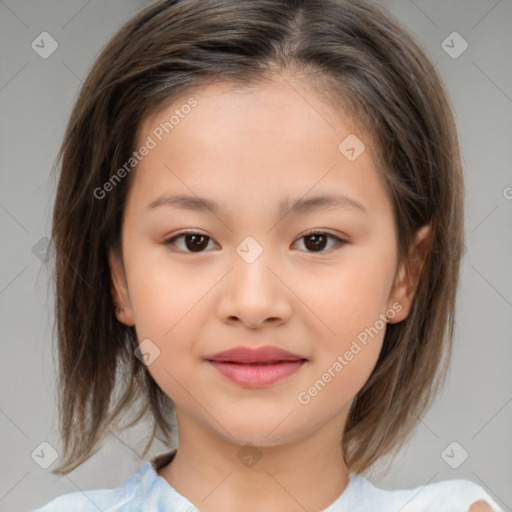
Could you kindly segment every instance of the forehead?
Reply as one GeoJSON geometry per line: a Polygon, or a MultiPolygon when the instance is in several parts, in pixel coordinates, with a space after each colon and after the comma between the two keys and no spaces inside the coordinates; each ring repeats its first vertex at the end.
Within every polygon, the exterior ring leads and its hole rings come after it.
{"type": "Polygon", "coordinates": [[[230,123],[230,128],[241,131],[262,130],[268,133],[277,132],[283,128],[288,128],[285,132],[281,132],[281,137],[294,134],[298,137],[307,133],[311,138],[317,130],[321,133],[342,131],[357,132],[369,142],[369,138],[357,121],[352,119],[344,105],[326,99],[326,91],[320,89],[317,80],[314,85],[306,80],[295,78],[291,75],[282,73],[257,84],[238,84],[220,81],[197,86],[166,103],[141,123],[138,133],[139,142],[154,128],[171,120],[172,114],[176,114],[171,122],[173,131],[180,124],[185,124],[192,129],[200,131],[211,129],[213,124],[219,129],[230,123]],[[193,98],[197,105],[192,109],[187,108],[193,98]]]}
{"type": "Polygon", "coordinates": [[[241,196],[249,190],[253,195],[262,194],[269,199],[273,191],[286,190],[291,193],[285,195],[279,194],[279,205],[284,199],[303,196],[310,190],[317,192],[330,192],[336,187],[348,195],[370,198],[370,203],[382,198],[384,182],[377,172],[369,150],[371,143],[366,133],[360,131],[343,112],[328,103],[305,82],[283,77],[258,86],[242,87],[220,82],[194,89],[174,100],[155,114],[145,119],[139,128],[138,147],[151,137],[155,146],[138,164],[135,179],[138,188],[154,195],[166,187],[166,181],[171,187],[209,197],[208,191],[221,188],[223,195],[241,196]]]}

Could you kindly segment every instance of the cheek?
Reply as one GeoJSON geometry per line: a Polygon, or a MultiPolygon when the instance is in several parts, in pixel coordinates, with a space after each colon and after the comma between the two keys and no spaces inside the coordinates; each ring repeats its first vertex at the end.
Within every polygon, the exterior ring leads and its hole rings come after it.
{"type": "MultiPolygon", "coordinates": [[[[159,354],[149,366],[148,370],[159,387],[178,405],[193,405],[193,401],[187,391],[195,387],[191,379],[194,360],[200,358],[199,348],[194,342],[200,338],[201,327],[208,313],[209,304],[207,295],[215,280],[211,277],[212,283],[201,280],[185,273],[170,272],[169,266],[158,264],[153,260],[151,265],[140,265],[132,270],[130,292],[133,311],[135,316],[137,336],[140,342],[148,338],[156,346],[159,354]]],[[[208,398],[200,396],[202,389],[196,389],[194,397],[202,402],[208,398]]]]}
{"type": "Polygon", "coordinates": [[[217,280],[214,275],[209,275],[201,280],[194,271],[192,266],[171,266],[164,254],[160,257],[149,260],[141,254],[133,258],[133,265],[127,269],[130,286],[130,300],[135,317],[138,335],[149,337],[153,336],[165,342],[179,327],[186,324],[188,329],[195,324],[191,320],[202,300],[217,280]]]}
{"type": "Polygon", "coordinates": [[[320,365],[322,369],[296,396],[299,407],[305,407],[305,412],[313,414],[313,411],[325,411],[326,415],[335,414],[341,409],[347,407],[354,398],[363,387],[372,373],[378,358],[382,344],[380,339],[375,338],[367,347],[359,343],[357,350],[353,344],[350,351],[352,355],[350,361],[347,357],[346,351],[339,351],[338,355],[330,358],[327,363],[320,365]]]}
{"type": "Polygon", "coordinates": [[[300,293],[308,297],[307,306],[316,314],[311,316],[313,322],[309,327],[315,335],[315,371],[310,380],[311,394],[305,388],[306,400],[318,394],[320,402],[325,400],[326,407],[329,403],[347,404],[357,394],[371,375],[379,356],[387,326],[384,316],[387,312],[387,302],[393,265],[392,255],[379,254],[361,250],[352,252],[337,268],[321,279],[317,281],[317,285],[309,295],[305,295],[308,283],[311,289],[312,281],[303,283],[304,288],[300,293]]]}
{"type": "Polygon", "coordinates": [[[355,337],[366,328],[370,328],[380,319],[380,315],[386,313],[392,273],[392,258],[381,258],[363,253],[363,251],[354,251],[340,260],[340,264],[327,271],[320,269],[313,275],[304,276],[297,280],[294,289],[312,314],[307,315],[311,318],[311,327],[325,334],[321,337],[329,344],[334,344],[336,349],[342,349],[346,343],[350,344],[350,340],[355,337]]]}
{"type": "Polygon", "coordinates": [[[324,407],[326,411],[333,411],[337,408],[347,406],[361,389],[369,378],[377,362],[382,346],[387,325],[385,321],[380,319],[363,321],[350,319],[343,323],[339,321],[339,329],[334,336],[325,336],[319,340],[318,350],[315,351],[314,370],[305,386],[297,396],[298,403],[304,405],[315,402],[316,406],[324,407]],[[367,325],[361,328],[363,324],[367,325]]]}

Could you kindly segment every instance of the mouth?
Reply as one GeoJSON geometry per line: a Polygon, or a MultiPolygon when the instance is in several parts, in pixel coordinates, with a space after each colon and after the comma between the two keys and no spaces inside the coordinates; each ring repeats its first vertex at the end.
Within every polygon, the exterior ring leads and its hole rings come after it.
{"type": "Polygon", "coordinates": [[[223,376],[233,382],[244,387],[253,388],[265,387],[270,386],[286,377],[290,376],[299,370],[306,361],[306,359],[294,361],[282,361],[263,363],[247,363],[227,362],[209,361],[210,364],[223,376]]]}
{"type": "Polygon", "coordinates": [[[228,380],[244,387],[253,388],[269,386],[297,372],[308,360],[302,356],[270,346],[256,348],[240,347],[219,353],[206,359],[209,364],[228,380]]]}
{"type": "Polygon", "coordinates": [[[266,345],[258,347],[247,347],[241,346],[220,352],[206,358],[208,360],[220,362],[227,362],[239,364],[250,363],[265,363],[274,364],[282,362],[297,361],[305,359],[304,357],[274,346],[266,345]]]}
{"type": "Polygon", "coordinates": [[[231,361],[221,361],[209,360],[207,361],[213,362],[229,364],[238,365],[262,366],[276,365],[278,364],[302,361],[306,361],[306,359],[301,359],[299,360],[291,360],[289,361],[285,360],[262,362],[251,362],[245,363],[247,362],[231,361]]]}

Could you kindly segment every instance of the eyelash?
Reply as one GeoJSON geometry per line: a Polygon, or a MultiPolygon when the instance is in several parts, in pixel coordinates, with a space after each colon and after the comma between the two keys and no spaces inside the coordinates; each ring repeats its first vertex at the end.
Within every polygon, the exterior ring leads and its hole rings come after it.
{"type": "MultiPolygon", "coordinates": [[[[301,236],[298,240],[301,240],[310,236],[315,235],[326,235],[328,239],[334,240],[337,247],[334,247],[334,250],[340,249],[344,245],[348,243],[347,241],[327,232],[318,230],[312,230],[301,236]]],[[[213,239],[202,233],[194,231],[185,231],[174,236],[164,241],[164,245],[167,246],[174,245],[174,241],[178,239],[187,235],[200,235],[210,240],[214,240],[213,239]]],[[[174,252],[182,252],[190,254],[200,254],[208,251],[199,251],[195,252],[186,250],[175,251],[171,249],[174,252]]],[[[319,251],[306,251],[312,254],[321,254],[329,251],[327,250],[323,250],[319,251]]]]}

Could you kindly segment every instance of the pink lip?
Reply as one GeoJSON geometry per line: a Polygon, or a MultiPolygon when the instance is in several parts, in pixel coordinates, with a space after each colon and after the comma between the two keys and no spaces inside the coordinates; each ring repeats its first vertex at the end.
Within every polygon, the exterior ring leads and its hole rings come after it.
{"type": "Polygon", "coordinates": [[[221,352],[207,358],[207,361],[223,375],[238,384],[248,387],[261,387],[270,385],[294,373],[306,362],[306,358],[278,348],[266,345],[262,347],[255,348],[237,347],[233,349],[221,352]]]}
{"type": "Polygon", "coordinates": [[[206,358],[206,359],[211,361],[241,363],[264,363],[269,362],[296,361],[304,359],[304,357],[269,345],[251,348],[241,346],[215,354],[206,358]]]}

